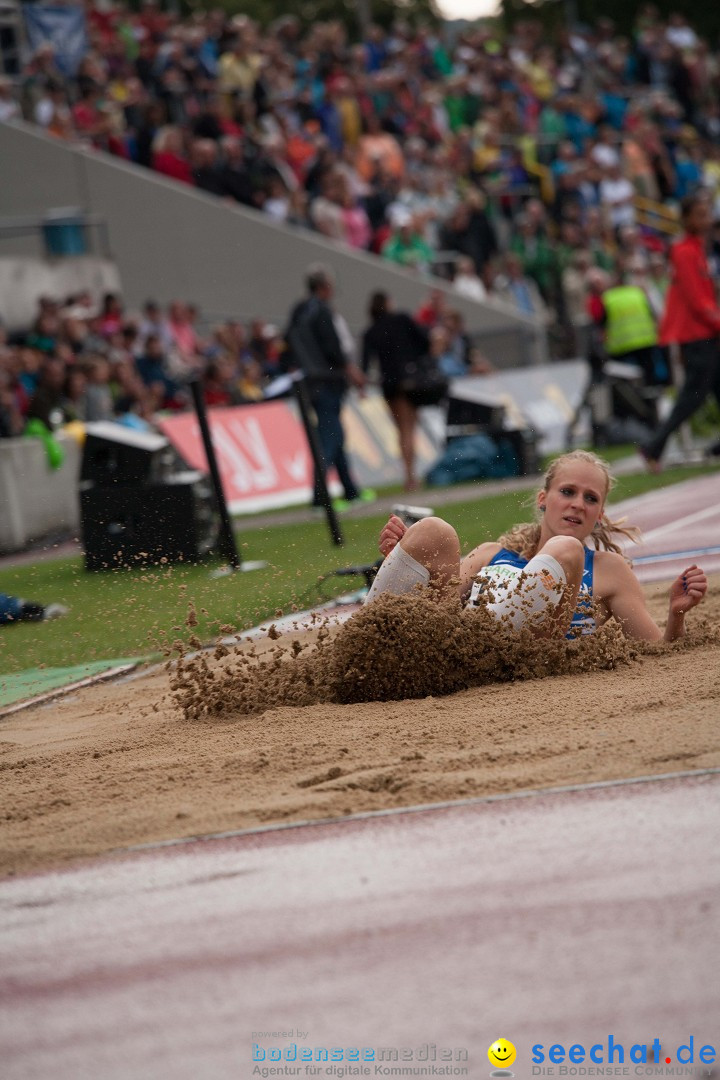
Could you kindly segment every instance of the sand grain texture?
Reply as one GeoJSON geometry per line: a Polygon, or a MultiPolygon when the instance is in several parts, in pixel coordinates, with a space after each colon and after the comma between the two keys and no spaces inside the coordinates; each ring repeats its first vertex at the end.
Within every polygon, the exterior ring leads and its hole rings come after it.
{"type": "MultiPolygon", "coordinates": [[[[707,601],[687,618],[693,646],[673,646],[636,657],[620,655],[615,668],[481,685],[444,696],[344,704],[332,700],[306,706],[278,705],[250,714],[237,711],[193,720],[180,715],[165,672],[129,682],[96,685],[60,701],[0,720],[0,767],[3,796],[0,812],[0,874],[26,872],[143,843],[187,836],[507,792],[720,766],[720,648],[716,631],[694,633],[702,618],[720,627],[720,580],[714,579],[707,601]]],[[[662,622],[666,609],[666,585],[646,588],[652,613],[662,622]]],[[[310,647],[294,661],[276,657],[285,667],[313,661],[310,647]]],[[[219,673],[234,661],[232,656],[208,662],[219,673]]],[[[264,660],[279,643],[268,641],[262,649],[264,660]]]]}

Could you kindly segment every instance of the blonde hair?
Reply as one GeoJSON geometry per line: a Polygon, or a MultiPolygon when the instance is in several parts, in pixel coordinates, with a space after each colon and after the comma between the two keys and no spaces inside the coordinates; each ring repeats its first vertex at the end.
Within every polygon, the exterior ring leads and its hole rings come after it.
{"type": "Polygon", "coordinates": [[[175,125],[166,125],[159,128],[152,139],[151,150],[153,154],[165,153],[174,140],[182,137],[181,129],[175,125]]]}
{"type": "MultiPolygon", "coordinates": [[[[591,540],[596,551],[602,549],[623,555],[621,547],[611,538],[615,535],[622,536],[633,542],[638,542],[640,534],[638,528],[624,525],[625,519],[611,520],[604,511],[588,539],[591,540]]],[[[603,472],[606,482],[604,498],[608,495],[615,482],[608,463],[596,454],[583,450],[575,450],[555,458],[546,471],[543,489],[547,492],[550,488],[560,467],[577,462],[593,465],[603,472]]],[[[516,524],[497,541],[504,547],[516,552],[524,558],[530,559],[536,554],[539,546],[541,527],[538,522],[516,524]]]]}

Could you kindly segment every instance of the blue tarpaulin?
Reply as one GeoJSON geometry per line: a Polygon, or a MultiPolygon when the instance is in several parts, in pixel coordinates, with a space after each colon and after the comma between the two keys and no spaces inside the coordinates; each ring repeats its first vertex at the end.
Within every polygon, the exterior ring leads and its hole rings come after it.
{"type": "Polygon", "coordinates": [[[501,437],[496,441],[486,434],[479,433],[452,440],[426,475],[426,482],[431,486],[448,486],[452,484],[465,482],[472,479],[498,479],[519,475],[519,463],[510,443],[501,437]]]}

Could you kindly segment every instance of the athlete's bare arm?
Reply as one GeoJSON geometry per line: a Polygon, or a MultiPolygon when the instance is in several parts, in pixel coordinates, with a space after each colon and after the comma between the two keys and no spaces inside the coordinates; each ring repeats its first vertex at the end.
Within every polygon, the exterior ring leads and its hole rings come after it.
{"type": "Polygon", "coordinates": [[[593,593],[595,598],[603,602],[609,614],[618,620],[626,636],[641,640],[675,640],[684,635],[684,613],[702,601],[707,589],[707,580],[703,571],[696,566],[689,567],[671,585],[668,619],[665,632],[659,627],[648,611],[642,588],[631,568],[620,555],[609,552],[598,552],[596,556],[593,593]]]}

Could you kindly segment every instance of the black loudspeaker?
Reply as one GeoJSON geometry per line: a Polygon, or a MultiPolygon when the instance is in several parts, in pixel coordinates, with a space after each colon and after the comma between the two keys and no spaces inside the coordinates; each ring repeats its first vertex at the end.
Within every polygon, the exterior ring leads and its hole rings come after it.
{"type": "Polygon", "coordinates": [[[104,486],[127,486],[160,482],[168,478],[178,466],[177,454],[165,437],[155,432],[142,432],[111,422],[87,423],[81,470],[81,481],[89,481],[104,486]]]}
{"type": "Polygon", "coordinates": [[[505,439],[511,444],[518,462],[518,476],[537,475],[540,470],[540,464],[537,447],[537,434],[532,428],[507,428],[505,420],[505,406],[491,401],[474,401],[451,397],[448,402],[446,436],[448,442],[457,438],[482,432],[496,440],[505,439]]]}
{"type": "Polygon", "coordinates": [[[163,483],[131,487],[100,487],[90,483],[82,484],[80,494],[83,544],[86,570],[105,570],[123,566],[135,568],[164,561],[171,563],[200,561],[216,543],[218,527],[212,488],[203,474],[191,470],[172,475],[163,483]]]}
{"type": "Polygon", "coordinates": [[[540,461],[537,445],[537,434],[532,428],[522,428],[520,429],[505,429],[492,433],[495,438],[501,438],[510,442],[517,458],[520,476],[535,476],[541,472],[540,461]]]}
{"type": "Polygon", "coordinates": [[[503,428],[505,409],[503,405],[491,402],[474,401],[450,396],[448,403],[446,421],[447,428],[446,433],[448,439],[478,432],[478,428],[497,430],[503,428]]]}

